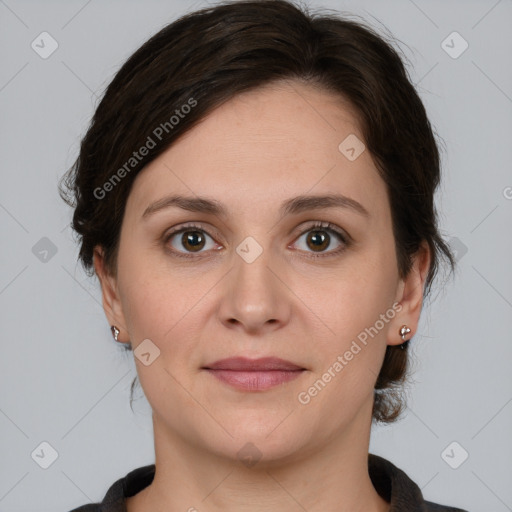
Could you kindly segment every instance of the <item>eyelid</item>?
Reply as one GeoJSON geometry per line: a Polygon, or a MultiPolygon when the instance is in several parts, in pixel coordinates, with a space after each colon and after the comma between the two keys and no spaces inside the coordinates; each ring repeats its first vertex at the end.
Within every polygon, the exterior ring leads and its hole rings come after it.
{"type": "Polygon", "coordinates": [[[302,224],[300,229],[301,229],[297,236],[300,236],[306,233],[315,229],[322,230],[330,231],[335,233],[340,237],[342,241],[348,244],[351,240],[351,237],[343,230],[336,225],[330,222],[326,221],[320,221],[316,220],[314,221],[310,221],[309,225],[306,221],[306,227],[302,224]]]}
{"type": "Polygon", "coordinates": [[[212,238],[222,238],[222,236],[217,230],[212,227],[206,227],[200,223],[189,222],[189,223],[180,224],[175,228],[173,228],[169,231],[164,232],[163,239],[167,242],[171,236],[178,234],[184,231],[196,229],[205,233],[212,238]],[[209,234],[211,230],[214,234],[209,234]]]}

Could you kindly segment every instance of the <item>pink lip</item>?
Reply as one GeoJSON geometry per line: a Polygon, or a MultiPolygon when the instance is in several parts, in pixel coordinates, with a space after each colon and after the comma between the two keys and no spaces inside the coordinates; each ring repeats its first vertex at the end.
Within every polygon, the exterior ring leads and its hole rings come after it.
{"type": "Polygon", "coordinates": [[[218,370],[249,371],[255,371],[259,372],[264,371],[270,371],[279,370],[283,371],[304,370],[304,368],[285,360],[274,357],[267,357],[256,359],[251,359],[243,357],[235,357],[220,360],[204,366],[205,369],[218,370]]]}
{"type": "Polygon", "coordinates": [[[260,391],[265,390],[292,380],[298,377],[305,369],[290,362],[278,358],[270,357],[255,359],[251,359],[239,357],[220,360],[208,365],[203,368],[218,379],[238,389],[249,391],[260,391]]]}

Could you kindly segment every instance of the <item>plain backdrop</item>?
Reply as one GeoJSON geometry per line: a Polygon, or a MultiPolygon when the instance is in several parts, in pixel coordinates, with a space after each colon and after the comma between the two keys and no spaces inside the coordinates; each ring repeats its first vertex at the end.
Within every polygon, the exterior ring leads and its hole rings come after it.
{"type": "MultiPolygon", "coordinates": [[[[65,512],[85,503],[100,501],[112,483],[136,467],[154,462],[150,407],[138,387],[133,413],[129,406],[130,383],[136,374],[132,354],[126,354],[113,341],[103,312],[97,280],[87,278],[77,260],[78,249],[69,226],[72,211],[58,198],[57,182],[77,156],[79,145],[100,95],[126,58],[154,33],[180,15],[207,5],[206,1],[163,0],[128,1],[38,1],[0,0],[0,148],[1,154],[0,223],[1,227],[0,310],[2,329],[0,367],[0,512],[65,512]]],[[[426,106],[432,123],[446,146],[442,151],[444,180],[437,197],[442,233],[457,252],[459,270],[454,280],[433,291],[431,305],[423,310],[418,334],[412,344],[414,378],[404,419],[391,426],[373,428],[370,451],[388,458],[412,478],[430,501],[456,505],[472,512],[512,510],[512,379],[510,369],[512,350],[512,274],[511,269],[512,163],[512,0],[452,1],[374,1],[314,0],[311,4],[360,15],[382,33],[387,29],[399,40],[398,44],[411,61],[409,71],[426,106]]]]}

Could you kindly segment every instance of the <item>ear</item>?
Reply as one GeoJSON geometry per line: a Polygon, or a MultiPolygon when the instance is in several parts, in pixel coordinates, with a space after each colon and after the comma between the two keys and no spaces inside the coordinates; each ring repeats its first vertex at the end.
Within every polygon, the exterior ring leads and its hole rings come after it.
{"type": "Polygon", "coordinates": [[[120,331],[117,341],[124,342],[129,342],[125,319],[123,312],[118,290],[116,279],[108,271],[105,264],[104,253],[103,249],[99,244],[94,248],[93,255],[93,262],[96,274],[100,281],[102,292],[102,301],[104,310],[107,318],[110,325],[115,325],[120,331]],[[122,341],[124,337],[127,341],[122,341]]]}
{"type": "Polygon", "coordinates": [[[403,343],[399,331],[402,325],[406,325],[411,329],[410,333],[406,335],[406,340],[410,340],[417,331],[423,300],[423,296],[426,277],[430,266],[431,259],[431,255],[429,247],[425,240],[423,241],[418,251],[413,257],[413,264],[409,273],[405,278],[400,280],[396,298],[397,305],[396,309],[397,313],[390,323],[390,327],[388,331],[388,345],[399,345],[403,343]]]}

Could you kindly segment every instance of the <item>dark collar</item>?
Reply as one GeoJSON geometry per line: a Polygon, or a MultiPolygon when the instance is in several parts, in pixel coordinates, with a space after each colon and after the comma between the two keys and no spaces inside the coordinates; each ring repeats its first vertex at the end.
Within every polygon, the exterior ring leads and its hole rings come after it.
{"type": "MultiPolygon", "coordinates": [[[[461,509],[443,506],[424,500],[420,488],[401,470],[387,460],[377,455],[369,454],[368,459],[369,474],[372,482],[379,495],[391,504],[388,512],[467,512],[461,509]]],[[[87,504],[70,512],[126,512],[125,498],[135,495],[153,482],[156,465],[152,464],[134,469],[111,485],[101,503],[87,504]]]]}

